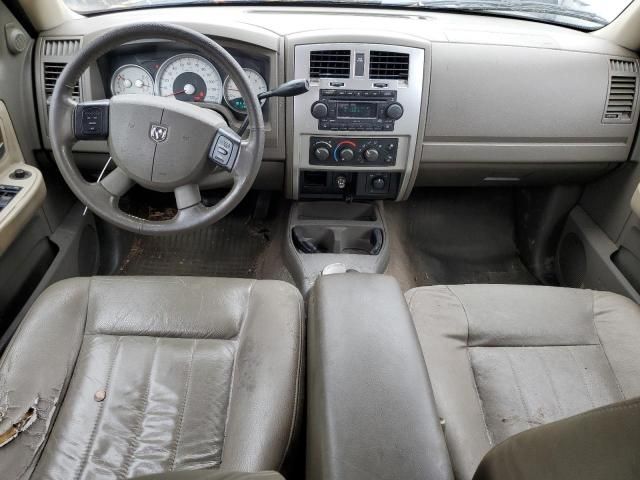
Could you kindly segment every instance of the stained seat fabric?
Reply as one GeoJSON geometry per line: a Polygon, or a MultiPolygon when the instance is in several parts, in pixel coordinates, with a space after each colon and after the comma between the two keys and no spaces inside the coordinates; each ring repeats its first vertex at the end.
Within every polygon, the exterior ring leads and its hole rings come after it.
{"type": "Polygon", "coordinates": [[[458,285],[417,288],[407,292],[406,296],[423,351],[439,415],[444,420],[445,436],[456,477],[461,480],[471,479],[483,456],[495,445],[524,430],[640,395],[640,307],[629,299],[615,294],[595,291],[537,286],[501,285],[458,285]]]}
{"type": "Polygon", "coordinates": [[[303,368],[303,302],[297,289],[283,282],[216,278],[172,277],[96,277],[65,280],[47,289],[35,303],[0,361],[0,433],[5,431],[35,404],[37,415],[35,422],[0,449],[0,468],[2,479],[116,479],[177,470],[210,469],[245,471],[278,470],[294,435],[300,408],[303,368]]]}

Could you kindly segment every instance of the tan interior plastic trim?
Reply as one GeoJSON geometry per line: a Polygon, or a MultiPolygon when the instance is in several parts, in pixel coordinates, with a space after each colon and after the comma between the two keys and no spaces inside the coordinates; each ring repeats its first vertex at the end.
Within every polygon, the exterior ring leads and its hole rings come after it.
{"type": "Polygon", "coordinates": [[[4,143],[4,153],[0,158],[0,185],[9,185],[22,187],[22,189],[0,213],[0,256],[10,246],[25,225],[30,221],[41,206],[46,196],[46,188],[42,174],[38,169],[25,163],[22,153],[5,104],[0,100],[0,142],[4,143]],[[18,168],[22,169],[31,174],[28,178],[20,179],[14,179],[10,178],[11,173],[18,168]]]}
{"type": "Polygon", "coordinates": [[[628,49],[636,51],[640,50],[640,0],[635,0],[613,21],[608,25],[591,33],[594,35],[610,41],[628,49]]]}
{"type": "Polygon", "coordinates": [[[53,28],[73,19],[82,18],[82,16],[74,12],[66,6],[62,0],[20,0],[19,2],[25,13],[35,28],[39,32],[53,28]]]}

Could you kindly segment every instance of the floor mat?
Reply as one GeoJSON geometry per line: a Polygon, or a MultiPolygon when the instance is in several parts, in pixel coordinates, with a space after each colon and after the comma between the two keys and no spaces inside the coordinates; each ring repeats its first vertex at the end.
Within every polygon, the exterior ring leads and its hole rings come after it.
{"type": "MultiPolygon", "coordinates": [[[[286,216],[286,207],[278,208],[276,213],[263,220],[254,220],[253,215],[253,202],[249,200],[240,204],[232,213],[213,225],[188,233],[169,236],[134,236],[127,254],[123,256],[116,273],[122,275],[174,275],[249,278],[269,278],[290,281],[290,276],[283,264],[279,250],[280,225],[286,216]]],[[[154,210],[144,214],[149,218],[162,219],[165,215],[171,217],[174,213],[168,208],[154,210]]]]}
{"type": "Polygon", "coordinates": [[[538,283],[521,261],[516,247],[514,225],[515,211],[511,189],[448,189],[415,189],[408,202],[387,205],[387,217],[391,230],[391,243],[392,249],[389,273],[397,276],[405,288],[416,286],[441,284],[488,283],[526,284],[538,283]]]}
{"type": "Polygon", "coordinates": [[[165,237],[136,236],[131,247],[120,268],[120,274],[127,275],[188,275],[256,278],[258,259],[269,243],[268,231],[252,230],[246,218],[229,216],[215,225],[188,233],[165,237]]]}

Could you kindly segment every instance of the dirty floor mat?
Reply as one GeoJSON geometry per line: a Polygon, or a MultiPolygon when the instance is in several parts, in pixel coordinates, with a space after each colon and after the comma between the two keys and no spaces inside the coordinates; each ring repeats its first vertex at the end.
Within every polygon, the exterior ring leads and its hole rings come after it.
{"type": "Polygon", "coordinates": [[[431,189],[415,189],[407,203],[386,204],[387,219],[391,230],[391,261],[388,273],[397,276],[405,289],[417,286],[442,284],[489,283],[520,284],[534,284],[538,283],[521,261],[515,243],[515,204],[511,189],[479,189],[435,188],[431,189]]]}
{"type": "MultiPolygon", "coordinates": [[[[256,220],[252,219],[253,205],[249,202],[243,202],[237,209],[214,225],[188,233],[169,236],[134,236],[128,252],[122,259],[116,275],[174,275],[247,278],[271,278],[289,281],[290,277],[280,258],[276,259],[271,257],[280,256],[280,249],[273,243],[279,243],[281,215],[270,216],[268,220],[256,220]]],[[[149,212],[148,218],[163,219],[163,210],[149,212]]],[[[170,218],[175,213],[167,209],[166,216],[170,218]]]]}

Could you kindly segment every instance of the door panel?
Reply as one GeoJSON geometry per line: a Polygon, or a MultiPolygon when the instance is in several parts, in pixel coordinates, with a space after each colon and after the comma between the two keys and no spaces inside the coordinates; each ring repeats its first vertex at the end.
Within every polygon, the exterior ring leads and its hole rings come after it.
{"type": "Polygon", "coordinates": [[[2,256],[28,222],[32,219],[42,205],[46,195],[46,189],[42,174],[36,167],[26,164],[15,134],[9,115],[4,102],[0,100],[0,152],[0,257],[2,256]]]}

